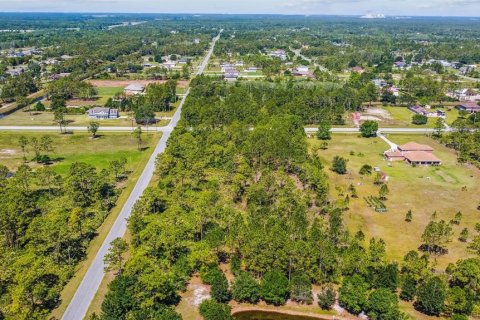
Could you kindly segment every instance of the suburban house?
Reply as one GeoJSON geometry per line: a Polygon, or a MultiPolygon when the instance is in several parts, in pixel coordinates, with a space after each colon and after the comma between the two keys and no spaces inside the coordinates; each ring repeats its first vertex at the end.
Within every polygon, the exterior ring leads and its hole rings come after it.
{"type": "Polygon", "coordinates": [[[169,70],[173,69],[176,65],[176,63],[172,61],[166,61],[168,62],[164,62],[162,65],[168,70],[169,70]]]}
{"type": "Polygon", "coordinates": [[[355,73],[363,74],[366,71],[361,67],[357,66],[352,68],[351,67],[351,71],[355,73]]]}
{"type": "Polygon", "coordinates": [[[294,76],[308,76],[310,74],[309,69],[307,66],[300,66],[292,70],[294,71],[292,72],[294,76]]]}
{"type": "Polygon", "coordinates": [[[136,95],[141,94],[144,92],[145,88],[145,86],[137,83],[133,83],[124,88],[124,93],[127,95],[136,95]]]}
{"type": "Polygon", "coordinates": [[[186,64],[190,62],[190,59],[187,57],[183,57],[181,58],[177,61],[181,64],[186,64]]]}
{"type": "Polygon", "coordinates": [[[480,100],[480,94],[474,90],[472,89],[459,89],[461,90],[456,90],[452,96],[460,101],[471,101],[480,100]]]}
{"type": "Polygon", "coordinates": [[[272,57],[280,58],[282,60],[286,60],[287,58],[286,51],[281,49],[277,50],[276,50],[269,53],[268,55],[272,57]]]}
{"type": "Polygon", "coordinates": [[[221,68],[221,72],[226,72],[235,71],[236,69],[234,64],[228,63],[224,63],[220,65],[221,68]]]}
{"type": "Polygon", "coordinates": [[[400,91],[398,87],[394,86],[393,86],[389,88],[388,87],[388,91],[394,95],[394,96],[398,97],[400,93],[400,91]]]}
{"type": "Polygon", "coordinates": [[[100,107],[95,107],[93,108],[88,110],[87,113],[88,117],[94,119],[116,119],[119,117],[119,113],[117,109],[108,108],[100,107]]]}
{"type": "Polygon", "coordinates": [[[224,72],[224,79],[227,81],[236,81],[238,78],[240,74],[240,72],[236,70],[226,70],[228,71],[224,72]]]}
{"type": "Polygon", "coordinates": [[[437,166],[442,164],[440,159],[436,157],[433,153],[433,148],[427,145],[419,144],[415,142],[410,142],[403,145],[396,146],[398,147],[394,150],[389,150],[384,153],[385,158],[389,161],[404,161],[409,164],[414,165],[425,165],[423,166],[433,165],[437,166]]]}
{"type": "Polygon", "coordinates": [[[251,67],[249,67],[244,70],[246,72],[257,72],[259,69],[257,67],[253,66],[251,67]]]}
{"type": "Polygon", "coordinates": [[[464,102],[456,106],[456,110],[457,109],[461,111],[466,111],[472,113],[480,112],[480,106],[479,106],[477,101],[467,101],[469,102],[464,102]]]}
{"type": "Polygon", "coordinates": [[[387,86],[387,82],[385,80],[381,79],[376,79],[372,80],[372,83],[377,87],[382,88],[386,86],[387,86]]]}
{"type": "Polygon", "coordinates": [[[444,111],[440,110],[431,111],[424,107],[417,105],[413,106],[408,107],[408,109],[417,114],[420,114],[429,117],[433,117],[444,118],[446,117],[446,113],[444,111]]]}
{"type": "Polygon", "coordinates": [[[406,65],[403,61],[398,61],[394,63],[394,67],[398,69],[403,69],[407,66],[406,65]]]}

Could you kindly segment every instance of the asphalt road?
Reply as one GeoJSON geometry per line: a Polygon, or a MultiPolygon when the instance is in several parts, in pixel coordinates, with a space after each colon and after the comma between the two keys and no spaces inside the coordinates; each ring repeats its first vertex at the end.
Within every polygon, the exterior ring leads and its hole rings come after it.
{"type": "MultiPolygon", "coordinates": [[[[151,180],[153,176],[155,168],[155,163],[157,156],[165,151],[167,140],[180,119],[182,108],[191,89],[188,89],[169,125],[165,129],[161,138],[139,179],[117,218],[89,268],[69,305],[66,310],[62,318],[65,320],[79,320],[84,318],[104,276],[104,264],[103,260],[110,247],[110,243],[115,239],[124,235],[127,229],[127,220],[131,213],[134,205],[141,196],[151,180]]],[[[212,42],[211,47],[199,68],[197,74],[202,74],[213,52],[215,44],[219,37],[218,35],[212,42]]]]}

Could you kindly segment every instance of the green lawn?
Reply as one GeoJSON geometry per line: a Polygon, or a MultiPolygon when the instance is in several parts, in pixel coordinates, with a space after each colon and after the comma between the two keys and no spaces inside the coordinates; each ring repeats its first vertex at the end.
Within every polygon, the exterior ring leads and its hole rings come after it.
{"type": "MultiPolygon", "coordinates": [[[[23,154],[18,144],[18,140],[22,135],[30,139],[34,137],[40,138],[45,135],[51,136],[54,142],[55,151],[48,155],[53,159],[59,159],[52,165],[56,172],[63,174],[67,173],[71,164],[75,162],[85,162],[93,165],[99,170],[109,168],[109,161],[123,157],[127,159],[129,168],[133,169],[146,152],[137,150],[137,143],[130,133],[108,133],[104,134],[98,139],[92,140],[87,133],[77,133],[70,135],[63,135],[50,133],[44,134],[27,132],[22,134],[9,132],[7,133],[0,133],[0,162],[13,170],[23,163],[23,154]]],[[[155,140],[159,139],[160,134],[143,134],[144,146],[149,146],[155,140]]],[[[30,151],[27,155],[27,159],[33,158],[33,152],[30,151]]],[[[27,164],[33,167],[40,166],[34,162],[30,162],[27,164]]]]}
{"type": "MultiPolygon", "coordinates": [[[[448,247],[449,253],[436,258],[439,269],[444,269],[449,263],[468,256],[466,245],[457,239],[461,230],[467,226],[473,234],[473,226],[478,220],[479,212],[476,208],[479,199],[472,199],[472,192],[476,193],[480,186],[480,173],[478,169],[457,164],[455,153],[426,136],[416,135],[389,135],[392,141],[399,144],[414,141],[432,146],[435,150],[434,154],[444,162],[441,167],[412,167],[402,162],[388,163],[381,154],[388,149],[387,144],[378,138],[367,139],[352,135],[334,135],[327,150],[319,150],[318,153],[329,169],[333,156],[338,155],[348,159],[348,174],[341,176],[327,170],[331,183],[331,199],[338,199],[340,189],[346,190],[351,183],[356,187],[359,198],[350,200],[350,210],[345,213],[345,218],[348,228],[351,232],[363,231],[367,237],[383,238],[387,244],[388,257],[399,262],[408,251],[417,249],[421,243],[421,236],[434,211],[437,211],[438,219],[451,220],[457,211],[463,212],[463,220],[459,226],[454,226],[454,237],[448,247]],[[379,187],[373,184],[373,176],[363,177],[357,173],[363,164],[368,164],[379,168],[389,176],[388,187],[391,191],[386,202],[388,213],[377,213],[367,205],[363,198],[372,195],[377,197],[379,187]],[[406,212],[411,209],[413,213],[413,223],[404,222],[406,212]]],[[[318,146],[320,142],[315,139],[309,139],[310,146],[318,146]]]]}
{"type": "Polygon", "coordinates": [[[412,118],[414,113],[405,107],[391,107],[393,106],[381,107],[382,106],[373,108],[373,109],[378,111],[369,112],[367,111],[364,115],[372,116],[380,119],[379,123],[380,127],[387,127],[422,128],[432,128],[435,126],[436,118],[428,118],[428,123],[425,125],[418,125],[412,124],[412,118]],[[378,112],[383,110],[384,114],[378,112]]]}
{"type": "MultiPolygon", "coordinates": [[[[1,119],[0,120],[0,126],[48,126],[57,125],[54,121],[54,116],[52,112],[30,112],[23,110],[19,110],[1,119]]],[[[120,118],[116,119],[100,120],[94,120],[100,124],[100,133],[101,131],[101,127],[123,126],[127,127],[132,126],[132,122],[128,117],[126,113],[120,113],[120,118]]],[[[69,126],[87,126],[92,120],[85,114],[78,115],[65,115],[66,120],[70,121],[69,126]]],[[[170,121],[160,121],[156,126],[166,126],[170,121]]]]}
{"type": "Polygon", "coordinates": [[[96,88],[98,93],[97,95],[100,96],[105,96],[107,95],[112,96],[116,94],[121,93],[125,90],[124,89],[123,87],[98,87],[96,88]]]}

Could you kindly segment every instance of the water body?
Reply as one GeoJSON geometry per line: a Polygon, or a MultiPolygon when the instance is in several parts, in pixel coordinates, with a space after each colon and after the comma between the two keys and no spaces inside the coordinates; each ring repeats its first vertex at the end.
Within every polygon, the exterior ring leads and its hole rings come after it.
{"type": "Polygon", "coordinates": [[[275,312],[261,311],[246,311],[244,312],[239,312],[233,315],[235,320],[318,320],[318,318],[306,316],[302,316],[288,315],[275,312]]]}

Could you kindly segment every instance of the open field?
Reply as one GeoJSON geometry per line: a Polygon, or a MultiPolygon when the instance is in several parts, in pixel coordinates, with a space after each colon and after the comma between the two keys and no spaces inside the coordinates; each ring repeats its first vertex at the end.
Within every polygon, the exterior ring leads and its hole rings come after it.
{"type": "MultiPolygon", "coordinates": [[[[50,126],[57,125],[54,121],[54,116],[52,112],[29,112],[25,110],[19,110],[5,117],[0,119],[0,126],[8,126],[12,125],[19,126],[50,126]]],[[[126,113],[120,113],[120,118],[116,119],[100,120],[94,120],[83,114],[69,114],[65,115],[65,119],[70,122],[66,130],[70,126],[87,126],[89,122],[94,121],[98,122],[100,125],[99,133],[101,133],[101,127],[122,126],[132,126],[132,120],[128,117],[126,113]]],[[[155,125],[159,126],[165,126],[170,121],[162,120],[155,125]]],[[[158,117],[167,115],[159,112],[158,117]]]]}
{"type": "MultiPolygon", "coordinates": [[[[93,86],[98,87],[120,87],[124,88],[133,83],[137,83],[139,84],[146,85],[154,83],[162,84],[168,82],[165,80],[103,80],[99,79],[97,80],[88,80],[87,82],[91,83],[93,86]]],[[[178,81],[177,84],[178,87],[184,88],[188,86],[188,81],[178,81]]]]}
{"type": "MultiPolygon", "coordinates": [[[[430,145],[435,149],[434,154],[444,161],[441,167],[412,167],[402,162],[394,162],[390,165],[382,156],[383,152],[388,149],[387,144],[378,138],[367,139],[352,135],[342,135],[338,134],[330,141],[328,150],[319,150],[318,153],[329,169],[333,157],[338,155],[348,159],[348,174],[340,176],[327,169],[331,182],[331,199],[338,199],[339,189],[346,190],[351,183],[356,187],[359,198],[350,200],[350,210],[344,214],[348,229],[352,232],[363,231],[367,237],[383,238],[387,244],[387,252],[390,259],[400,261],[409,250],[417,250],[421,243],[421,236],[434,211],[437,212],[438,219],[451,220],[458,211],[463,212],[463,218],[459,226],[453,226],[454,235],[448,247],[449,253],[435,258],[438,269],[444,269],[449,263],[468,256],[466,245],[457,239],[462,228],[468,227],[472,234],[474,224],[479,222],[478,199],[472,198],[472,192],[476,193],[480,185],[480,173],[478,169],[468,166],[457,164],[455,153],[426,136],[390,135],[389,138],[392,142],[400,144],[413,141],[430,145]],[[378,213],[367,206],[364,197],[377,196],[379,188],[373,184],[374,176],[361,177],[358,172],[363,164],[369,164],[378,167],[389,176],[388,186],[391,191],[386,202],[388,213],[378,213]],[[405,214],[411,208],[413,212],[413,219],[411,223],[405,222],[405,214]]],[[[318,140],[310,139],[309,144],[313,147],[321,144],[318,140]]]]}
{"type": "Polygon", "coordinates": [[[427,125],[416,125],[412,124],[412,117],[414,113],[405,107],[377,106],[379,107],[375,107],[369,108],[364,112],[362,112],[362,120],[373,120],[378,121],[380,127],[394,127],[417,128],[433,128],[435,124],[436,118],[429,118],[427,125]]]}
{"type": "MultiPolygon", "coordinates": [[[[142,152],[137,150],[137,143],[130,133],[110,133],[103,135],[98,139],[92,140],[87,133],[77,133],[70,135],[64,135],[48,133],[54,142],[55,151],[48,155],[53,159],[59,160],[52,165],[56,172],[63,174],[67,174],[71,164],[75,162],[85,162],[95,166],[99,170],[109,168],[109,161],[125,157],[127,160],[127,168],[133,171],[147,152],[142,152]]],[[[23,154],[18,144],[19,137],[24,136],[30,139],[34,137],[40,138],[39,133],[6,133],[0,132],[0,162],[5,165],[11,170],[14,170],[23,163],[23,154]]],[[[143,136],[145,147],[149,146],[154,142],[158,141],[161,134],[145,134],[143,136]]],[[[33,153],[31,150],[27,155],[27,159],[33,158],[33,153]]],[[[33,167],[39,166],[33,162],[27,164],[33,167]]]]}

